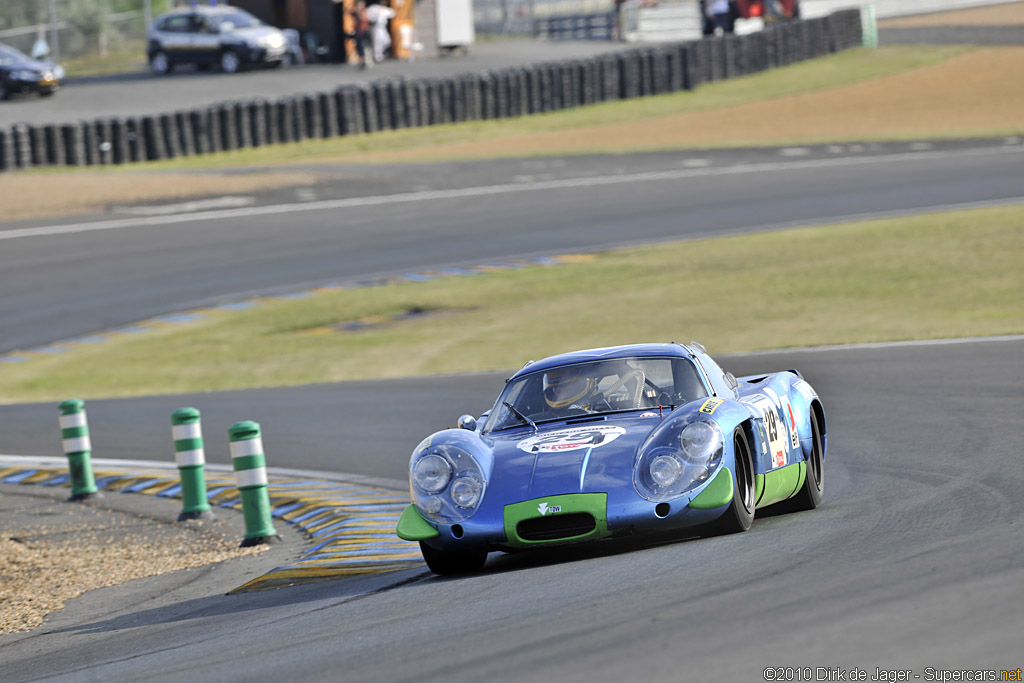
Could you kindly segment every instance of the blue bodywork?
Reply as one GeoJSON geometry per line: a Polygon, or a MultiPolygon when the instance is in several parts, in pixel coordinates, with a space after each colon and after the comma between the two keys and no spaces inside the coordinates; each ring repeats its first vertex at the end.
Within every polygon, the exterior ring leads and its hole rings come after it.
{"type": "MultiPolygon", "coordinates": [[[[410,488],[413,501],[397,531],[403,538],[420,541],[440,551],[461,553],[558,545],[646,533],[680,531],[715,521],[727,512],[738,487],[735,434],[745,434],[756,484],[755,501],[758,508],[795,496],[803,485],[814,444],[811,414],[815,413],[823,462],[827,441],[823,405],[814,390],[795,370],[737,378],[721,369],[698,344],[672,344],[633,345],[580,351],[531,362],[512,376],[491,411],[466,425],[473,429],[450,429],[433,434],[416,447],[410,462],[411,473],[421,458],[439,454],[449,465],[435,459],[434,463],[450,470],[448,489],[426,493],[411,475],[410,488]],[[671,391],[647,400],[657,406],[592,412],[530,422],[527,414],[510,426],[494,419],[521,382],[552,374],[565,366],[620,360],[647,368],[645,359],[672,364],[677,376],[692,366],[699,384],[685,391],[694,398],[673,405],[671,391]],[[694,422],[704,423],[694,431],[714,439],[714,426],[720,429],[720,448],[712,459],[692,465],[678,458],[683,429],[694,422]],[[648,488],[650,462],[663,452],[693,476],[676,494],[648,488]],[[483,487],[478,502],[465,508],[453,504],[452,489],[463,474],[483,487]]],[[[663,388],[650,381],[639,388],[652,396],[663,388]]]]}

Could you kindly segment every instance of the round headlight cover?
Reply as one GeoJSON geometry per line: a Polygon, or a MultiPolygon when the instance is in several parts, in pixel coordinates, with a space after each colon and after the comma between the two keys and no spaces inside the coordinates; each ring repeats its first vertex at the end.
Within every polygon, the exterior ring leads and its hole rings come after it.
{"type": "Polygon", "coordinates": [[[425,517],[439,523],[450,524],[462,522],[474,513],[479,506],[486,490],[486,480],[482,468],[470,451],[452,443],[437,443],[427,438],[413,452],[409,465],[410,485],[410,494],[413,502],[425,517]]]}
{"type": "Polygon", "coordinates": [[[438,454],[428,454],[417,460],[413,466],[411,471],[413,483],[428,494],[437,494],[447,486],[452,474],[452,467],[448,460],[438,454]]]}
{"type": "Polygon", "coordinates": [[[697,418],[684,425],[666,429],[642,450],[634,471],[634,487],[641,496],[653,502],[662,502],[681,497],[704,482],[721,462],[723,451],[723,432],[716,423],[697,418]]]}

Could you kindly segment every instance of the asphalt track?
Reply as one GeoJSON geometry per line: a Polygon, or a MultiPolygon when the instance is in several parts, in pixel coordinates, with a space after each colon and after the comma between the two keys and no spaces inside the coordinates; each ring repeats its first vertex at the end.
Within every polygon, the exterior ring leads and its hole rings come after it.
{"type": "Polygon", "coordinates": [[[127,216],[123,214],[0,225],[0,353],[110,329],[157,315],[301,286],[523,256],[600,249],[619,244],[699,237],[975,203],[1019,201],[1024,192],[1024,144],[1015,140],[877,146],[837,146],[772,150],[697,152],[430,165],[400,168],[341,168],[299,197],[294,190],[254,198],[255,206],[174,216],[127,216]]]}
{"type": "MultiPolygon", "coordinates": [[[[137,584],[74,601],[43,629],[0,639],[0,676],[6,681],[158,680],[477,681],[763,680],[765,667],[893,669],[1017,669],[1024,622],[1022,551],[1020,396],[1024,340],[776,353],[724,359],[735,374],[798,367],[817,388],[828,412],[829,449],[824,506],[815,512],[762,518],[744,535],[639,547],[611,547],[543,555],[492,556],[485,574],[442,581],[417,570],[228,597],[212,583],[193,586],[181,577],[137,584]]],[[[459,165],[443,178],[383,174],[369,181],[393,192],[456,191],[467,174],[483,184],[513,188],[470,198],[456,195],[259,214],[276,203],[260,200],[245,216],[198,216],[177,225],[153,221],[80,233],[29,232],[0,241],[3,337],[49,341],[238,292],[293,287],[325,279],[397,272],[534,253],[594,249],[618,243],[735,232],[956,204],[1013,201],[1023,186],[1020,145],[992,141],[946,149],[776,150],[752,155],[638,155],[625,158],[459,165]]],[[[89,403],[97,455],[169,460],[169,411],[190,402],[203,409],[211,461],[227,462],[222,429],[239,418],[262,421],[270,464],[401,479],[410,449],[426,433],[488,406],[503,377],[498,373],[89,403]]],[[[58,454],[54,405],[0,406],[3,452],[58,454]]],[[[0,228],[0,235],[42,226],[0,228]]],[[[686,333],[677,320],[666,334],[686,333]]]]}
{"type": "MultiPolygon", "coordinates": [[[[491,557],[484,574],[441,580],[417,570],[226,597],[208,580],[201,590],[180,580],[144,582],[76,600],[45,627],[29,634],[0,638],[4,681],[183,681],[287,680],[292,681],[685,681],[696,680],[761,681],[768,667],[837,667],[845,671],[907,670],[927,681],[928,670],[1018,669],[1024,624],[1022,512],[1017,500],[1024,481],[1019,403],[1024,340],[774,353],[725,359],[735,373],[799,367],[820,392],[828,412],[829,445],[824,505],[814,512],[760,518],[747,534],[645,546],[613,546],[581,552],[491,557]]],[[[337,396],[360,395],[360,387],[334,386],[337,396]]],[[[403,431],[382,413],[374,425],[403,431]]],[[[482,400],[485,394],[471,380],[466,394],[482,400]]]]}

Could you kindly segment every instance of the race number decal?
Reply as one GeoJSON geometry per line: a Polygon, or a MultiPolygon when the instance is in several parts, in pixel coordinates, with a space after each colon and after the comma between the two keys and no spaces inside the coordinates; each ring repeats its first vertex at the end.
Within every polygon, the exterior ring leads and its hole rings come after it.
{"type": "Polygon", "coordinates": [[[571,451],[586,448],[595,448],[610,443],[626,432],[624,428],[616,426],[589,426],[559,430],[543,434],[534,435],[519,442],[516,447],[526,452],[535,453],[551,453],[571,451]]]}
{"type": "Polygon", "coordinates": [[[761,412],[765,430],[767,434],[770,459],[773,468],[785,466],[787,461],[787,446],[788,436],[786,424],[781,422],[774,403],[765,396],[758,395],[751,403],[761,412]]]}

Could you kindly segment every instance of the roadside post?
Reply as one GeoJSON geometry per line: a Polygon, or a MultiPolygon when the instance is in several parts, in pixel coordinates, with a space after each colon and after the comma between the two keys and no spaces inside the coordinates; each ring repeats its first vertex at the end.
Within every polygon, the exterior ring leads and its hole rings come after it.
{"type": "Polygon", "coordinates": [[[877,22],[875,6],[872,4],[867,4],[861,7],[862,43],[864,47],[874,48],[878,47],[878,41],[877,22]]]}
{"type": "Polygon", "coordinates": [[[93,474],[91,462],[91,443],[84,404],[81,399],[69,399],[57,405],[60,412],[59,422],[61,431],[63,450],[68,459],[71,482],[71,501],[82,501],[94,496],[99,496],[93,474]]]}
{"type": "Polygon", "coordinates": [[[246,530],[245,536],[239,547],[248,547],[279,540],[272,523],[267,483],[265,460],[259,423],[250,421],[237,422],[229,428],[230,446],[237,487],[240,493],[246,530]]]}
{"type": "Polygon", "coordinates": [[[213,519],[214,515],[208,502],[205,481],[205,454],[201,428],[200,411],[192,406],[175,410],[171,417],[176,465],[179,469],[183,507],[177,521],[200,519],[213,519]]]}

